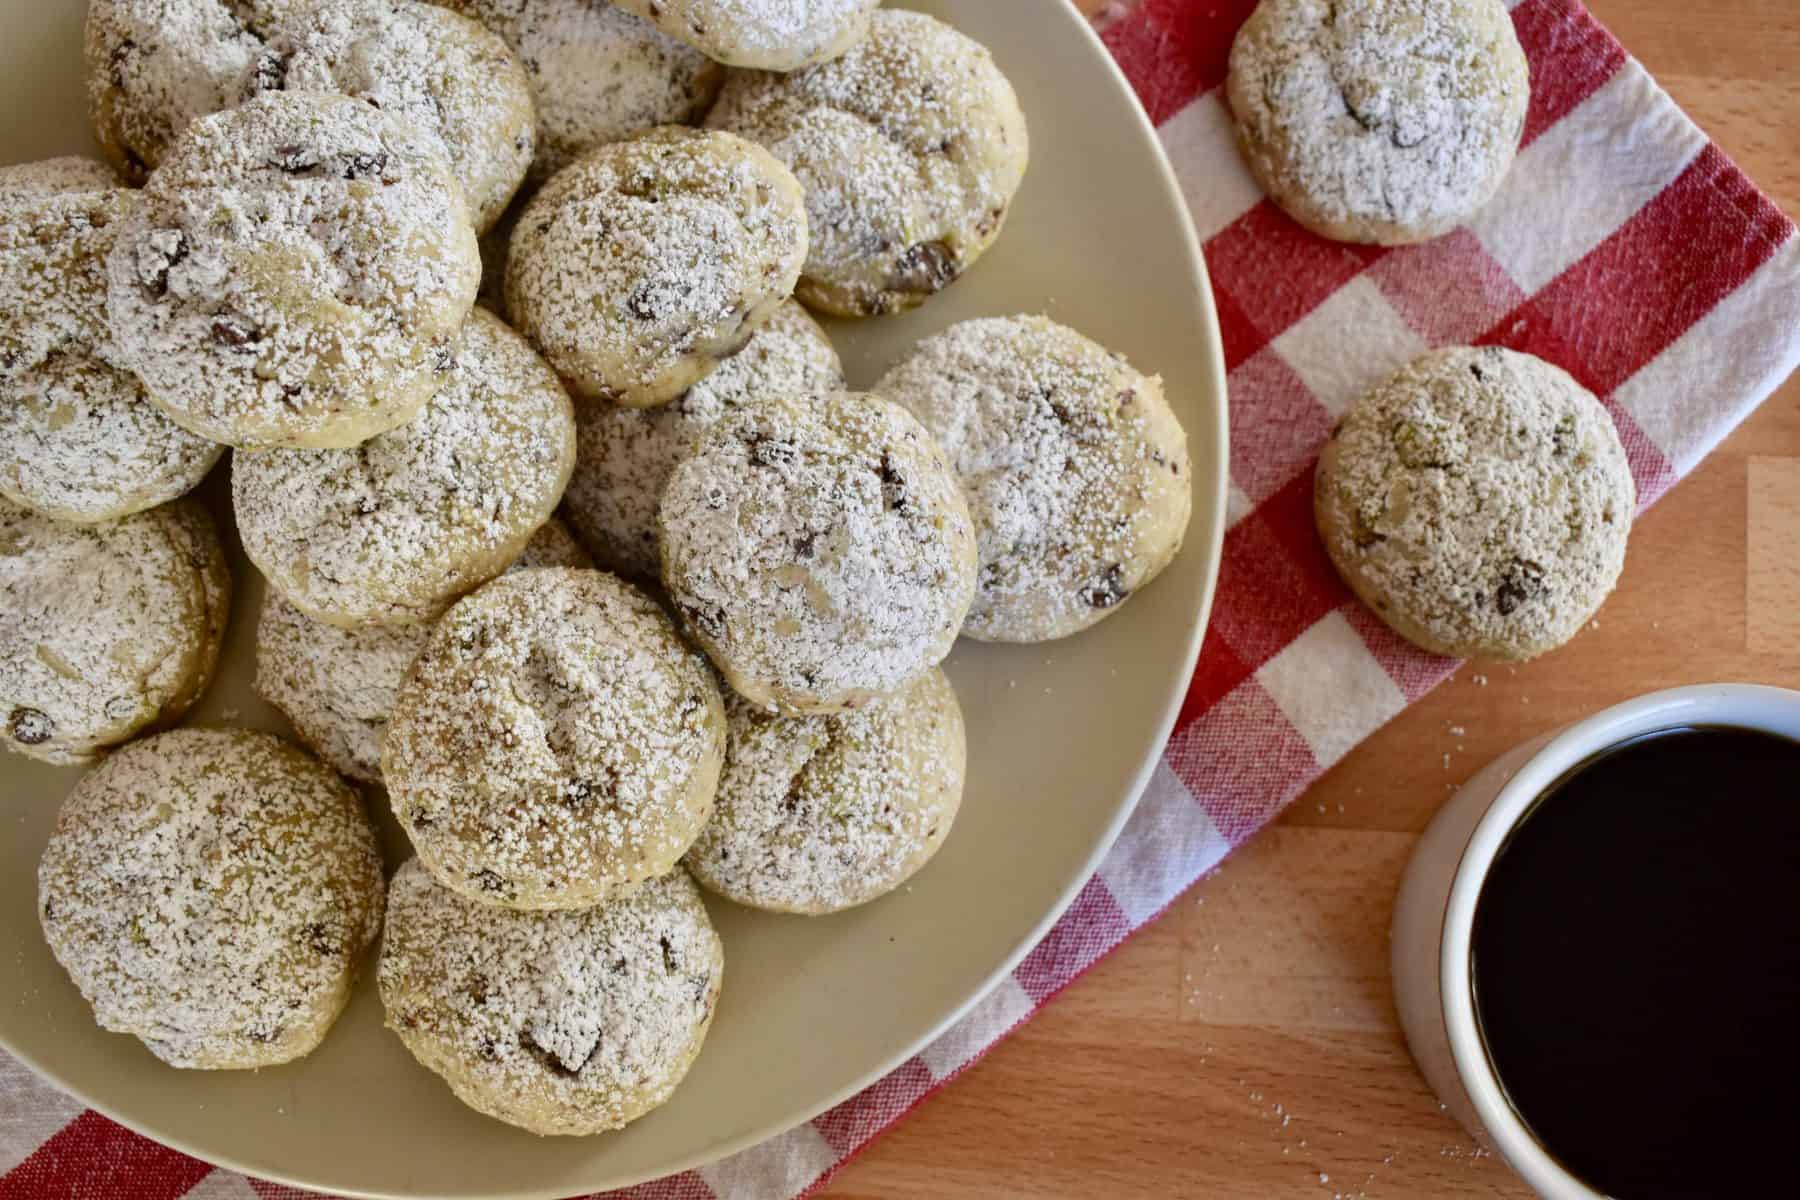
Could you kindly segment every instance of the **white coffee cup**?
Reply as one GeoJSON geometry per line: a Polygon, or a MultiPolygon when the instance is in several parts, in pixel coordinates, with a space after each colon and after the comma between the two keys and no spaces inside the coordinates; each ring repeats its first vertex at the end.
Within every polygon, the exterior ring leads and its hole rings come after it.
{"type": "Polygon", "coordinates": [[[1479,1032],[1473,997],[1471,941],[1478,896],[1502,844],[1545,791],[1574,767],[1603,751],[1644,734],[1695,726],[1747,728],[1800,739],[1800,692],[1743,683],[1682,687],[1634,699],[1514,748],[1471,777],[1438,813],[1420,840],[1401,882],[1392,923],[1391,966],[1396,1005],[1414,1059],[1443,1104],[1472,1133],[1489,1144],[1537,1191],[1551,1200],[1605,1200],[1604,1196],[1568,1173],[1533,1136],[1507,1100],[1479,1032]]]}

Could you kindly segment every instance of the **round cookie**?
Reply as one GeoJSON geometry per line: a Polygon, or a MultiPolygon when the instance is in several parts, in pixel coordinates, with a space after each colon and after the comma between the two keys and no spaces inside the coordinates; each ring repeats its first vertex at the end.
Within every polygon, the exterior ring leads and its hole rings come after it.
{"type": "Polygon", "coordinates": [[[11,358],[10,370],[0,366],[0,495],[46,515],[82,523],[115,518],[161,504],[193,488],[217,460],[222,448],[176,426],[151,405],[140,380],[105,363],[105,259],[112,221],[132,202],[109,167],[95,160],[72,156],[0,169],[0,289],[26,300],[0,320],[0,358],[11,358]],[[48,240],[8,240],[6,231],[40,231],[48,240]]]}
{"type": "Polygon", "coordinates": [[[611,5],[585,0],[439,0],[497,33],[517,52],[531,80],[537,108],[538,147],[529,177],[540,182],[588,151],[662,125],[698,123],[713,103],[725,73],[722,67],[698,51],[664,34],[648,21],[611,5]]]}
{"type": "Polygon", "coordinates": [[[701,50],[711,58],[736,67],[785,72],[837,58],[869,35],[871,17],[882,0],[613,0],[620,7],[655,21],[664,32],[701,50]]]}
{"type": "Polygon", "coordinates": [[[152,400],[177,423],[203,437],[244,448],[351,446],[411,419],[438,388],[478,285],[481,264],[460,189],[432,144],[404,121],[352,98],[272,92],[240,107],[197,120],[169,152],[132,212],[118,225],[107,261],[107,303],[114,361],[143,378],[152,400]]]}
{"type": "Polygon", "coordinates": [[[81,527],[34,514],[0,499],[0,710],[6,747],[57,765],[92,762],[108,747],[180,719],[210,681],[228,616],[231,581],[211,519],[199,505],[185,499],[111,522],[81,527]]]}
{"type": "Polygon", "coordinates": [[[1434,653],[1525,661],[1569,640],[1598,610],[1622,569],[1636,498],[1634,480],[1612,420],[1593,395],[1562,370],[1536,357],[1495,347],[1454,347],[1423,354],[1359,400],[1344,417],[1322,452],[1315,485],[1315,514],[1328,554],[1351,589],[1400,635],[1434,653]]]}
{"type": "Polygon", "coordinates": [[[1191,511],[1191,473],[1184,432],[1165,401],[1160,379],[1142,375],[1124,360],[1073,330],[1039,316],[969,320],[921,343],[876,385],[874,392],[909,409],[935,438],[960,479],[976,528],[981,563],[976,594],[962,633],[987,641],[1036,642],[1071,635],[1105,618],[1165,568],[1180,548],[1191,511]]]}
{"type": "Polygon", "coordinates": [[[1529,67],[1502,0],[1263,0],[1238,32],[1230,54],[1228,93],[1240,147],[1257,181],[1296,221],[1323,236],[1341,241],[1393,245],[1432,239],[1467,221],[1492,197],[1513,161],[1523,130],[1530,92],[1529,67]]]}
{"type": "Polygon", "coordinates": [[[416,419],[349,450],[284,450],[234,456],[232,475],[234,511],[246,554],[290,602],[313,618],[342,627],[421,623],[436,619],[456,598],[505,569],[558,504],[573,466],[575,439],[571,404],[554,374],[519,336],[486,310],[475,310],[467,322],[460,348],[437,396],[416,419]]]}
{"type": "Polygon", "coordinates": [[[701,657],[685,646],[667,616],[647,595],[603,572],[542,568],[504,576],[459,603],[443,618],[402,684],[386,733],[381,761],[395,812],[426,867],[440,883],[483,904],[519,909],[576,909],[619,898],[672,869],[699,832],[711,810],[724,748],[724,714],[717,688],[701,657]]]}
{"type": "Polygon", "coordinates": [[[693,882],[680,870],[649,882],[633,896],[581,911],[532,914],[511,912],[475,903],[439,885],[415,858],[402,866],[392,881],[378,979],[387,1022],[421,1064],[441,1076],[461,1101],[484,1114],[542,1135],[587,1135],[620,1128],[667,1101],[698,1054],[711,1023],[722,980],[723,950],[693,882]]]}
{"type": "Polygon", "coordinates": [[[733,688],[754,704],[785,712],[832,712],[853,708],[900,689],[947,656],[970,606],[976,579],[976,539],[966,502],[943,455],[926,430],[902,408],[877,398],[840,393],[831,396],[761,401],[730,412],[673,471],[658,510],[665,585],[689,632],[707,651],[733,688]]]}
{"type": "Polygon", "coordinates": [[[176,1067],[219,1069],[265,1067],[301,1058],[319,1045],[347,1002],[361,962],[381,928],[384,888],[376,836],[357,793],[321,763],[270,734],[244,730],[172,731],[126,746],[80,780],[65,801],[39,867],[39,913],[46,940],[105,1030],[136,1035],[155,1056],[176,1067]]]}
{"type": "MultiPolygon", "coordinates": [[[[369,783],[381,783],[381,741],[402,680],[431,635],[429,624],[342,629],[311,619],[271,589],[265,597],[257,627],[255,688],[258,694],[288,717],[301,741],[343,775],[369,783]]],[[[555,517],[539,528],[509,570],[537,567],[592,567],[592,562],[555,517]]]]}
{"type": "Polygon", "coordinates": [[[142,182],[193,120],[267,93],[336,93],[353,97],[414,126],[449,163],[479,229],[497,220],[524,177],[535,151],[535,116],[526,69],[500,38],[473,21],[437,6],[406,0],[94,0],[88,6],[85,43],[91,115],[103,152],[135,182],[142,182]]]}
{"type": "Polygon", "coordinates": [[[874,14],[871,35],[837,60],[789,74],[733,72],[707,122],[765,145],[795,173],[805,189],[812,244],[796,294],[808,306],[846,317],[895,313],[919,305],[963,274],[997,237],[1026,170],[1029,148],[1025,119],[1011,86],[984,47],[928,15],[886,8],[874,14]]]}
{"type": "Polygon", "coordinates": [[[900,693],[853,712],[829,716],[776,716],[736,697],[728,700],[729,742],[714,814],[684,861],[700,884],[738,903],[775,912],[827,914],[866,903],[904,883],[934,855],[949,832],[961,801],[966,763],[965,727],[956,695],[942,670],[932,669],[900,693]]]}
{"type": "Polygon", "coordinates": [[[98,160],[84,156],[69,155],[38,161],[0,166],[0,208],[30,197],[46,194],[95,191],[119,188],[122,182],[110,166],[98,160]]]}
{"type": "Polygon", "coordinates": [[[732,135],[663,127],[630,140],[599,148],[553,177],[528,204],[510,241],[505,293],[508,313],[575,390],[589,396],[638,407],[664,403],[679,395],[737,351],[792,291],[809,244],[801,185],[769,152],[732,135]]]}
{"type": "Polygon", "coordinates": [[[33,510],[66,521],[86,523],[112,519],[150,508],[185,494],[201,481],[223,453],[224,447],[193,435],[170,421],[149,402],[140,380],[87,354],[57,352],[39,364],[0,379],[0,494],[33,510]]]}
{"type": "Polygon", "coordinates": [[[606,567],[632,577],[655,580],[661,563],[656,521],[661,492],[674,467],[708,429],[732,409],[758,399],[812,396],[842,389],[845,381],[840,359],[826,334],[798,303],[788,299],[739,352],[673,402],[647,410],[595,402],[576,405],[577,459],[562,510],[577,532],[606,567]]]}

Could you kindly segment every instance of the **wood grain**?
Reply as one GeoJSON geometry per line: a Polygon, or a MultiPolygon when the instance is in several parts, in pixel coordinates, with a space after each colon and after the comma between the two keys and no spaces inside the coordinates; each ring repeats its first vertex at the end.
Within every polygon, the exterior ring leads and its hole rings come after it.
{"type": "MultiPolygon", "coordinates": [[[[1528,1190],[1443,1114],[1409,1062],[1393,1016],[1386,976],[1386,929],[1396,877],[1414,838],[1449,791],[1487,760],[1527,737],[1633,695],[1680,683],[1736,679],[1800,686],[1800,380],[1792,379],[1637,526],[1622,583],[1594,626],[1557,654],[1521,667],[1474,663],[1350,754],[1268,831],[847,1168],[825,1194],[851,1197],[1528,1197],[1528,1190]]],[[[1790,214],[1800,213],[1800,7],[1791,0],[1591,0],[1590,7],[1724,149],[1790,214]]],[[[1077,0],[1097,13],[1112,0],[1077,0]]]]}

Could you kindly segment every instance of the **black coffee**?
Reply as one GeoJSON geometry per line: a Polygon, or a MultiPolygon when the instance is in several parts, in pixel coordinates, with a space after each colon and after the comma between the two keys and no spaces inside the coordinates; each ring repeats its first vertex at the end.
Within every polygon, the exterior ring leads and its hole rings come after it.
{"type": "Polygon", "coordinates": [[[1697,728],[1653,734],[1585,762],[1553,785],[1505,843],[1479,896],[1473,930],[1473,984],[1482,1037],[1512,1106],[1540,1142],[1569,1172],[1600,1192],[1628,1200],[1650,1197],[1766,1197],[1800,1195],[1800,836],[1800,742],[1740,729],[1697,728]]]}

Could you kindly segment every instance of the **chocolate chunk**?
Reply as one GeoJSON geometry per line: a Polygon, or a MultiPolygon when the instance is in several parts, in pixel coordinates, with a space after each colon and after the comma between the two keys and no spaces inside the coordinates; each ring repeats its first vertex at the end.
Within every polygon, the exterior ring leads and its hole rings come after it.
{"type": "Polygon", "coordinates": [[[1106,568],[1096,581],[1083,588],[1080,594],[1083,601],[1093,608],[1102,609],[1113,607],[1128,597],[1131,591],[1124,586],[1122,567],[1116,563],[1106,568]]]}
{"type": "Polygon", "coordinates": [[[157,230],[147,237],[139,248],[137,269],[140,282],[152,296],[159,298],[167,295],[171,270],[188,256],[189,244],[181,230],[157,230]]]}
{"type": "Polygon", "coordinates": [[[689,604],[685,603],[680,606],[685,618],[706,636],[716,640],[722,638],[725,632],[725,623],[723,611],[719,607],[709,604],[689,604]]]}
{"type": "Polygon", "coordinates": [[[319,164],[319,159],[309,148],[298,144],[290,144],[278,148],[269,163],[272,167],[284,173],[298,175],[314,170],[319,164]]]}
{"type": "Polygon", "coordinates": [[[916,512],[905,477],[888,454],[884,453],[878,471],[882,486],[883,497],[886,507],[902,516],[911,516],[916,512]]]}
{"type": "Polygon", "coordinates": [[[307,945],[313,952],[323,957],[332,957],[338,955],[341,950],[340,942],[322,922],[314,922],[306,925],[302,931],[307,945]]]}
{"type": "Polygon", "coordinates": [[[34,708],[20,706],[13,709],[9,717],[9,730],[14,740],[24,745],[39,745],[49,740],[54,730],[54,724],[47,714],[34,708]]]}
{"type": "Polygon", "coordinates": [[[490,869],[483,869],[472,874],[470,878],[473,883],[483,891],[498,894],[505,891],[506,885],[505,879],[490,869]]]}
{"type": "Polygon", "coordinates": [[[375,177],[386,179],[390,177],[390,156],[385,152],[356,152],[344,156],[340,172],[343,178],[351,181],[375,177]]]}
{"type": "Polygon", "coordinates": [[[289,57],[271,49],[265,49],[258,57],[252,69],[248,82],[248,99],[264,92],[284,91],[289,65],[289,57]]]}
{"type": "Polygon", "coordinates": [[[213,340],[219,345],[236,350],[242,350],[255,345],[262,340],[263,334],[259,328],[238,318],[230,316],[223,316],[214,319],[210,327],[213,340]]]}
{"type": "Polygon", "coordinates": [[[791,465],[797,457],[797,448],[791,443],[782,441],[759,434],[753,434],[747,440],[750,461],[753,466],[770,467],[781,465],[791,465]]]}
{"type": "Polygon", "coordinates": [[[817,533],[809,532],[794,541],[793,546],[796,557],[803,560],[810,560],[816,552],[817,533]]]}
{"type": "Polygon", "coordinates": [[[670,973],[675,973],[677,969],[677,963],[672,943],[667,936],[661,936],[659,940],[665,970],[670,973]]]}
{"type": "Polygon", "coordinates": [[[938,292],[957,277],[959,270],[955,255],[948,245],[940,240],[911,245],[898,259],[888,281],[888,287],[897,291],[926,294],[938,292]]]}
{"type": "Polygon", "coordinates": [[[1523,560],[1515,560],[1503,575],[1495,594],[1495,605],[1502,617],[1511,615],[1522,605],[1532,600],[1543,592],[1544,569],[1537,564],[1523,560]]]}

